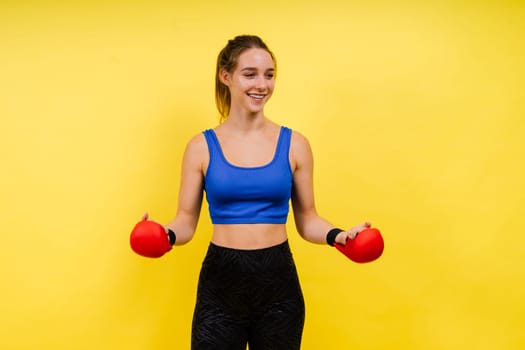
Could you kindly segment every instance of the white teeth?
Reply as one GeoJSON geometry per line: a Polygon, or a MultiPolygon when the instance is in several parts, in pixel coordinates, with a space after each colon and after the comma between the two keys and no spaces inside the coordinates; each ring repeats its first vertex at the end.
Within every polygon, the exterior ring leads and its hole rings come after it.
{"type": "Polygon", "coordinates": [[[259,99],[263,99],[265,95],[253,94],[248,94],[249,96],[255,98],[259,99]]]}

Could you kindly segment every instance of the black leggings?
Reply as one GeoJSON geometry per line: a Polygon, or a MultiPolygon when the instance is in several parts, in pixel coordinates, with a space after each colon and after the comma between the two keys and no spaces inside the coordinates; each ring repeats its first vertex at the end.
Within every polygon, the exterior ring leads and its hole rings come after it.
{"type": "Polygon", "coordinates": [[[192,327],[192,350],[245,350],[248,343],[250,350],[299,350],[300,346],[305,314],[304,301],[296,269],[288,243],[285,242],[276,246],[253,250],[240,250],[210,245],[202,266],[198,283],[197,298],[192,327]]]}

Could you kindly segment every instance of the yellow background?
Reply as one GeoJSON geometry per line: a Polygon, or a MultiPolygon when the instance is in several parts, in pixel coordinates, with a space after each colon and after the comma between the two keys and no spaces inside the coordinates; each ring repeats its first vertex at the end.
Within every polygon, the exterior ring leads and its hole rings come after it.
{"type": "Polygon", "coordinates": [[[175,214],[182,150],[189,137],[217,123],[218,117],[213,101],[213,77],[216,54],[232,36],[245,33],[262,35],[277,56],[279,70],[276,91],[266,110],[273,120],[302,132],[310,139],[315,155],[315,187],[318,211],[336,225],[346,227],[368,219],[383,232],[387,246],[381,259],[365,266],[352,263],[331,248],[309,244],[297,235],[290,215],[290,240],[306,298],[307,314],[302,349],[525,349],[524,189],[525,5],[519,1],[330,1],[111,1],[2,1],[0,5],[0,62],[1,240],[0,349],[188,349],[198,271],[210,237],[210,223],[205,205],[195,239],[158,260],[139,258],[129,249],[129,231],[146,210],[157,221],[166,222],[175,214]]]}

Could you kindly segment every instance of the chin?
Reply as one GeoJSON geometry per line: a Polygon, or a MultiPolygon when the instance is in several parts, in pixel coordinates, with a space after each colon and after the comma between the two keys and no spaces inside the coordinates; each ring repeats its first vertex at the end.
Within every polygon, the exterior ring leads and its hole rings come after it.
{"type": "Polygon", "coordinates": [[[265,103],[263,103],[259,105],[255,105],[251,104],[247,106],[246,105],[246,110],[251,113],[256,113],[260,112],[264,110],[265,103]]]}
{"type": "Polygon", "coordinates": [[[264,107],[259,107],[261,108],[252,108],[248,109],[248,112],[252,113],[250,114],[255,114],[262,113],[264,111],[264,107]]]}

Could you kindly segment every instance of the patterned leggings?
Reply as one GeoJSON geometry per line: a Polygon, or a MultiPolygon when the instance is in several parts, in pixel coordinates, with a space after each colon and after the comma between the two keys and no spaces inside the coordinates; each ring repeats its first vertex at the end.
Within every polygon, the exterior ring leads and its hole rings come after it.
{"type": "Polygon", "coordinates": [[[285,242],[276,246],[253,250],[242,250],[220,247],[211,243],[201,269],[198,286],[196,303],[192,327],[192,350],[245,350],[248,343],[250,350],[299,350],[300,346],[305,314],[304,301],[297,273],[288,242],[285,242]]]}

